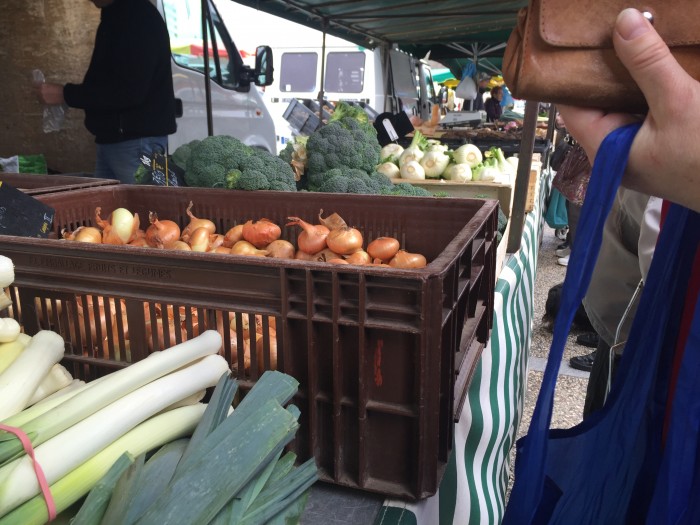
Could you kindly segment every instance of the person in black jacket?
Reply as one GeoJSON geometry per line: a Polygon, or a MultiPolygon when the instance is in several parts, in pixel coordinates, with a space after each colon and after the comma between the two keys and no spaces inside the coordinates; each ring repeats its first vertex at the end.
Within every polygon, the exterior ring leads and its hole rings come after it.
{"type": "Polygon", "coordinates": [[[490,92],[491,96],[485,103],[485,109],[487,116],[487,122],[496,122],[501,119],[502,111],[501,102],[503,98],[502,86],[494,86],[490,92]]]}
{"type": "Polygon", "coordinates": [[[155,7],[147,0],[89,0],[102,10],[91,61],[82,83],[65,85],[46,83],[37,87],[39,99],[46,104],[65,104],[85,111],[85,126],[95,137],[97,148],[96,177],[116,179],[124,183],[134,183],[134,175],[142,152],[149,155],[155,151],[167,152],[167,136],[176,130],[175,101],[171,68],[170,42],[166,24],[155,7]]]}

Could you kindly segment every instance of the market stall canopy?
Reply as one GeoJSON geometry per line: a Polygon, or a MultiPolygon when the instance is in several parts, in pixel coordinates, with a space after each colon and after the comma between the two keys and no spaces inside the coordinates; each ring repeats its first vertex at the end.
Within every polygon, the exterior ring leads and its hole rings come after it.
{"type": "Polygon", "coordinates": [[[422,58],[429,54],[430,59],[439,61],[444,64],[459,78],[466,61],[472,59],[476,52],[478,68],[495,73],[499,71],[505,43],[516,23],[518,10],[528,4],[526,0],[287,0],[235,0],[239,3],[320,30],[324,29],[327,33],[353,42],[364,47],[373,48],[384,44],[397,45],[400,49],[422,58]]]}

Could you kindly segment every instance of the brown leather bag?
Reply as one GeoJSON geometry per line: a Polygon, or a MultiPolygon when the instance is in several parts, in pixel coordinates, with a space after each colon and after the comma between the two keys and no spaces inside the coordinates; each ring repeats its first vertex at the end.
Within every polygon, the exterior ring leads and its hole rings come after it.
{"type": "Polygon", "coordinates": [[[629,111],[642,111],[646,109],[646,103],[642,93],[616,55],[612,43],[612,33],[617,16],[625,8],[632,7],[651,14],[654,26],[684,69],[696,79],[700,79],[700,0],[530,0],[529,6],[520,11],[517,26],[508,41],[503,62],[503,73],[505,82],[514,97],[520,99],[629,111]]]}

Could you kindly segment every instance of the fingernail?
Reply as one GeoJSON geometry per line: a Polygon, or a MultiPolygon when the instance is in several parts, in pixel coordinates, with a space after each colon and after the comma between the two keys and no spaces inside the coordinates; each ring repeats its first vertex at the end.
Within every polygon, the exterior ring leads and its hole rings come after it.
{"type": "Polygon", "coordinates": [[[632,40],[646,33],[650,28],[650,24],[638,10],[631,8],[629,8],[622,11],[617,18],[616,27],[619,34],[625,40],[632,40]]]}

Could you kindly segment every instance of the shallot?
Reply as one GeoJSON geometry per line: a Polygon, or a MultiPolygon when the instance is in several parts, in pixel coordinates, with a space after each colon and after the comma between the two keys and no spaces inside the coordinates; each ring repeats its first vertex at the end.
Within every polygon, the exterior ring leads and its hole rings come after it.
{"type": "Polygon", "coordinates": [[[117,208],[112,212],[107,220],[101,219],[101,207],[97,207],[95,211],[95,217],[97,226],[102,229],[102,242],[106,244],[114,244],[119,245],[128,244],[133,238],[135,232],[139,226],[139,219],[138,214],[133,214],[128,210],[124,208],[117,208]]]}
{"type": "Polygon", "coordinates": [[[327,247],[326,239],[330,231],[328,227],[323,225],[313,225],[308,223],[297,217],[288,217],[289,222],[287,226],[299,225],[302,230],[297,239],[297,245],[300,250],[308,254],[314,254],[327,247]]]}
{"type": "Polygon", "coordinates": [[[347,225],[345,221],[336,212],[325,219],[322,217],[323,209],[319,214],[319,221],[330,229],[326,242],[328,246],[332,251],[341,255],[349,255],[361,249],[363,244],[363,238],[360,231],[347,225]]]}
{"type": "Polygon", "coordinates": [[[180,235],[180,229],[176,222],[167,219],[159,220],[157,215],[154,211],[149,214],[150,225],[146,231],[146,241],[149,246],[161,249],[179,239],[180,235]]]}
{"type": "Polygon", "coordinates": [[[215,223],[208,219],[196,218],[191,211],[193,204],[191,200],[186,210],[186,214],[190,217],[190,221],[181,233],[181,240],[188,242],[191,234],[198,228],[204,228],[211,234],[215,233],[216,229],[215,223]]]}
{"type": "Polygon", "coordinates": [[[281,234],[281,230],[279,226],[268,219],[263,218],[257,221],[249,220],[243,226],[243,238],[260,250],[273,241],[278,239],[281,234]]]}

